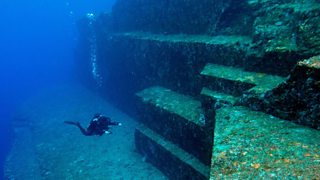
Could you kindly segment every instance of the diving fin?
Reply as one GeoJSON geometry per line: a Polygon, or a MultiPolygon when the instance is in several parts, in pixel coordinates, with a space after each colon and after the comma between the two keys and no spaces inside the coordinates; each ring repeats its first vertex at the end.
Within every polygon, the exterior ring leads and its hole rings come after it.
{"type": "Polygon", "coordinates": [[[77,127],[80,123],[79,122],[69,121],[64,121],[65,124],[76,125],[77,127]]]}

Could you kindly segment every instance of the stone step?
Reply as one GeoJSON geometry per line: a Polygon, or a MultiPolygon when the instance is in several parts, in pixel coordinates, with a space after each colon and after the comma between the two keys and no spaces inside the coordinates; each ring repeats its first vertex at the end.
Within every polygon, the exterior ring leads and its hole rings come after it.
{"type": "Polygon", "coordinates": [[[214,117],[207,117],[202,107],[200,102],[189,96],[183,95],[162,87],[156,86],[142,90],[144,91],[136,93],[137,99],[138,120],[150,128],[181,147],[201,160],[204,164],[210,164],[210,159],[212,150],[214,117]]]}
{"type": "Polygon", "coordinates": [[[217,103],[221,104],[222,105],[234,105],[239,99],[240,98],[231,95],[216,91],[214,91],[208,88],[204,87],[202,89],[200,94],[204,96],[206,96],[215,99],[217,103]]]}
{"type": "MultiPolygon", "coordinates": [[[[245,36],[222,36],[188,35],[183,34],[175,35],[154,34],[143,32],[109,33],[98,35],[103,36],[100,44],[104,53],[101,53],[101,65],[107,68],[107,74],[102,74],[103,84],[114,84],[108,88],[108,98],[113,101],[119,104],[124,104],[133,102],[132,95],[143,88],[150,86],[156,82],[161,85],[173,89],[178,89],[182,92],[186,92],[193,96],[198,96],[202,86],[199,74],[203,67],[208,62],[227,65],[233,65],[246,66],[248,63],[248,52],[251,51],[251,39],[245,36]],[[122,79],[114,83],[114,79],[122,79]]],[[[131,106],[125,106],[128,110],[131,106]]]]}
{"type": "Polygon", "coordinates": [[[284,177],[289,177],[292,179],[320,179],[320,145],[319,141],[320,137],[320,132],[316,130],[298,125],[288,121],[279,119],[273,116],[260,112],[251,110],[245,107],[239,106],[231,106],[216,110],[216,121],[214,143],[214,150],[212,158],[211,175],[211,179],[253,179],[258,177],[258,179],[270,179],[284,177]]]}
{"type": "Polygon", "coordinates": [[[192,155],[185,151],[175,144],[167,140],[155,132],[143,125],[141,125],[136,128],[135,135],[135,142],[137,151],[141,154],[146,161],[149,162],[155,166],[171,179],[185,179],[204,180],[209,178],[209,173],[210,167],[205,165],[192,155]]]}
{"type": "Polygon", "coordinates": [[[123,33],[118,33],[110,34],[111,41],[117,43],[121,42],[126,44],[128,43],[132,44],[128,47],[139,46],[139,50],[135,49],[135,55],[143,54],[142,58],[153,56],[153,54],[147,54],[155,49],[158,53],[160,48],[162,52],[167,52],[163,54],[156,53],[157,57],[152,58],[152,60],[157,59],[167,60],[176,62],[178,57],[180,62],[186,61],[190,64],[202,64],[208,62],[208,60],[213,63],[228,65],[237,65],[244,66],[248,63],[246,59],[246,54],[250,51],[251,53],[252,38],[248,36],[225,35],[213,36],[206,35],[178,34],[156,34],[145,32],[127,32],[123,33]],[[201,59],[196,59],[196,63],[191,60],[196,57],[201,57],[201,59]],[[185,50],[190,53],[181,54],[185,50]],[[224,60],[228,58],[228,61],[224,60]],[[139,51],[143,50],[143,52],[139,51]]]}
{"type": "Polygon", "coordinates": [[[133,39],[148,40],[162,42],[181,43],[198,43],[210,45],[223,45],[227,46],[234,45],[246,44],[250,44],[252,40],[249,36],[226,36],[222,35],[218,36],[198,35],[182,34],[170,34],[166,35],[162,34],[154,34],[143,32],[128,32],[126,33],[118,33],[113,35],[117,36],[121,36],[128,37],[133,39]]]}
{"type": "Polygon", "coordinates": [[[263,93],[274,88],[279,84],[285,80],[285,78],[279,76],[262,73],[252,72],[246,71],[240,68],[225,66],[214,64],[208,63],[204,68],[201,73],[201,75],[205,76],[205,85],[209,85],[213,89],[224,90],[231,94],[238,96],[242,94],[248,90],[254,93],[263,93]]]}

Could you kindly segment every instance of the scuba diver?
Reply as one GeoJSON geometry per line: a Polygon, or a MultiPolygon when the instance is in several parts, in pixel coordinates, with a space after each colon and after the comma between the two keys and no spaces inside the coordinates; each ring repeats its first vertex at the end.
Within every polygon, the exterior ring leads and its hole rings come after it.
{"type": "Polygon", "coordinates": [[[79,128],[83,135],[88,136],[97,135],[101,136],[104,134],[109,134],[112,132],[110,131],[109,130],[109,126],[112,125],[116,126],[120,126],[123,125],[119,122],[118,122],[110,121],[112,120],[108,117],[106,117],[99,113],[98,113],[96,114],[95,114],[90,123],[90,124],[87,129],[84,129],[79,122],[69,121],[64,121],[64,123],[77,126],[79,128]]]}

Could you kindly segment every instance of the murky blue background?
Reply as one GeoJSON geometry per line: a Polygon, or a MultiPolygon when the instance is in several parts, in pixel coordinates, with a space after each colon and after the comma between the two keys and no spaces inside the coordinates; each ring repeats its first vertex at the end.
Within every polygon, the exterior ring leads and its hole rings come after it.
{"type": "Polygon", "coordinates": [[[87,13],[97,13],[110,11],[115,0],[71,0],[67,1],[59,0],[34,0],[30,1],[22,0],[2,0],[0,7],[0,80],[1,84],[0,93],[0,166],[0,180],[3,176],[3,162],[8,151],[13,138],[12,133],[11,120],[17,106],[33,94],[48,86],[64,81],[73,81],[73,65],[75,61],[73,57],[74,49],[77,42],[77,36],[76,21],[87,13]]]}

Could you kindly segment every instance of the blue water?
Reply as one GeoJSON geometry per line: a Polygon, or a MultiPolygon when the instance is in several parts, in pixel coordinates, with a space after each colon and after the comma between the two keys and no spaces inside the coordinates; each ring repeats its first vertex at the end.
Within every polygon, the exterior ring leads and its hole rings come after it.
{"type": "Polygon", "coordinates": [[[21,0],[2,0],[0,8],[0,78],[1,85],[0,92],[0,162],[0,179],[3,179],[3,162],[10,148],[10,145],[14,137],[12,135],[11,119],[16,108],[26,99],[47,86],[51,86],[60,82],[69,81],[73,81],[73,66],[75,62],[73,56],[77,38],[76,21],[87,13],[92,13],[109,12],[115,0],[35,0],[31,1],[21,0]]]}

